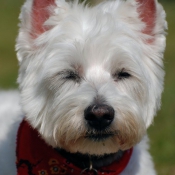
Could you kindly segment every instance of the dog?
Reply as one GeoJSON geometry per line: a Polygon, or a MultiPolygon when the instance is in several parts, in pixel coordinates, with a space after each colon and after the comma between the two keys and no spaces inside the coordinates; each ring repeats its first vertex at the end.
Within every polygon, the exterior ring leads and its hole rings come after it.
{"type": "Polygon", "coordinates": [[[0,98],[0,175],[49,175],[56,174],[77,175],[81,174],[136,175],[152,175],[156,174],[151,156],[148,151],[149,140],[146,133],[147,128],[151,125],[158,109],[160,109],[164,80],[163,55],[165,48],[166,33],[167,25],[163,8],[156,0],[113,0],[105,1],[91,7],[84,2],[59,0],[27,0],[21,9],[19,31],[16,43],[16,49],[19,62],[19,74],[18,79],[19,91],[1,91],[0,98]]]}

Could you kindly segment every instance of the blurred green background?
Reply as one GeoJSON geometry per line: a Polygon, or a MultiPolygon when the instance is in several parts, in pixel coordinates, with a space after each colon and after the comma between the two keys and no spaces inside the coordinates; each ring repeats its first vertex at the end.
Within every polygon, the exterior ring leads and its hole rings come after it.
{"type": "MultiPolygon", "coordinates": [[[[159,0],[163,5],[167,14],[167,19],[169,28],[167,38],[167,48],[165,54],[165,61],[164,59],[166,73],[165,82],[165,88],[162,99],[162,107],[161,111],[159,111],[157,116],[153,125],[149,128],[148,133],[151,141],[150,142],[151,148],[150,150],[154,160],[158,175],[175,175],[175,0],[159,0]]],[[[6,89],[11,88],[17,88],[17,84],[16,82],[18,65],[14,49],[15,39],[17,35],[18,27],[17,28],[18,21],[18,17],[23,0],[0,0],[0,56],[0,88],[6,89]]]]}

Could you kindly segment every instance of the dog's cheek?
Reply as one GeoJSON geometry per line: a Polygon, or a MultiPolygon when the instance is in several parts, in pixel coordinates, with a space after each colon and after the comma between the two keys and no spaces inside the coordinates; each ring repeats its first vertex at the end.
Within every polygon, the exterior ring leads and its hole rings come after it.
{"type": "Polygon", "coordinates": [[[115,122],[113,127],[116,128],[116,135],[115,139],[116,139],[118,144],[120,145],[120,149],[123,150],[124,150],[128,149],[132,147],[139,142],[146,133],[146,127],[144,122],[141,116],[137,116],[131,112],[127,111],[127,113],[125,110],[125,113],[121,112],[120,116],[118,116],[115,122]]]}

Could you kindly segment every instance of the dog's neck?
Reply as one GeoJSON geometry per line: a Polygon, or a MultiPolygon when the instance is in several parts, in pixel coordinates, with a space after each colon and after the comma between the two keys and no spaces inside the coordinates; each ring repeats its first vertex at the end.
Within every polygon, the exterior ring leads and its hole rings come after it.
{"type": "Polygon", "coordinates": [[[71,153],[64,151],[66,150],[61,149],[57,149],[58,152],[69,161],[75,165],[83,169],[85,168],[89,168],[91,166],[96,169],[100,168],[104,166],[108,166],[109,165],[115,161],[116,161],[120,160],[123,155],[123,151],[119,151],[116,153],[100,156],[92,155],[77,153],[71,153]]]}
{"type": "Polygon", "coordinates": [[[46,142],[39,135],[38,131],[32,128],[27,121],[23,120],[23,121],[20,125],[18,132],[17,139],[17,146],[16,155],[17,159],[16,163],[18,174],[22,175],[31,174],[36,174],[42,170],[50,172],[51,168],[57,174],[72,174],[72,175],[93,173],[101,175],[105,175],[109,174],[114,175],[119,175],[126,167],[132,155],[133,147],[125,151],[119,151],[118,153],[101,156],[95,156],[83,155],[79,153],[73,154],[67,152],[63,150],[54,149],[54,148],[46,144],[46,142]]]}

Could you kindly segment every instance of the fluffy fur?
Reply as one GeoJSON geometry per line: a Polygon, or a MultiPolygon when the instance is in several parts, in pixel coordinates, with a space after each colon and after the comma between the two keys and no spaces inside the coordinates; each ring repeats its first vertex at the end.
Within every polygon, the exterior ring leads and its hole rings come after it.
{"type": "MultiPolygon", "coordinates": [[[[119,150],[124,150],[134,147],[134,152],[129,164],[121,175],[155,175],[152,161],[148,151],[146,129],[150,126],[157,111],[160,107],[161,94],[163,90],[163,85],[164,75],[162,58],[165,47],[165,32],[166,26],[165,13],[160,4],[155,0],[156,8],[153,24],[149,30],[145,30],[148,23],[145,22],[140,14],[142,4],[135,0],[129,0],[125,1],[119,0],[103,2],[96,6],[90,7],[78,3],[78,1],[72,2],[66,2],[63,0],[57,0],[46,8],[48,17],[44,22],[42,28],[38,26],[37,20],[34,15],[33,0],[27,0],[22,9],[20,17],[21,22],[16,47],[20,67],[18,79],[23,115],[17,104],[18,96],[15,92],[4,92],[0,94],[0,99],[7,97],[13,99],[6,102],[2,101],[0,108],[0,155],[2,151],[4,156],[0,156],[0,175],[15,175],[15,134],[22,118],[21,116],[26,116],[31,125],[37,129],[47,143],[52,146],[62,148],[71,153],[79,152],[83,154],[101,155],[106,154],[115,153],[119,150]],[[103,133],[116,133],[114,136],[102,141],[96,141],[85,138],[88,129],[87,124],[84,118],[84,110],[93,103],[105,103],[106,104],[113,107],[115,114],[114,121],[103,133]],[[119,78],[119,72],[126,72],[130,75],[129,78],[119,78]],[[72,73],[73,77],[69,78],[72,73]],[[4,146],[6,144],[11,146],[4,146]]],[[[92,130],[91,132],[95,133],[98,131],[92,130]]]]}

